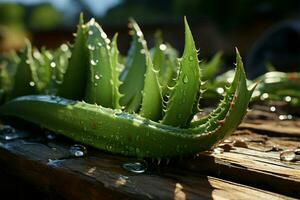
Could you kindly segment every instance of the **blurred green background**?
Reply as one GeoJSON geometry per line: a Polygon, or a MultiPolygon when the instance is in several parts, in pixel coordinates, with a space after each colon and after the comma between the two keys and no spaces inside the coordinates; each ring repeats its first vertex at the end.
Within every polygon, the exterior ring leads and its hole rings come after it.
{"type": "Polygon", "coordinates": [[[200,57],[209,57],[219,50],[223,51],[224,55],[229,58],[234,54],[234,47],[238,46],[242,54],[246,54],[250,49],[257,38],[268,28],[280,21],[299,17],[300,5],[299,1],[295,0],[282,1],[280,0],[234,0],[228,1],[206,0],[101,0],[6,0],[0,0],[0,51],[8,51],[11,49],[20,49],[24,44],[24,36],[30,38],[34,45],[39,47],[44,46],[51,48],[57,47],[61,43],[65,41],[72,41],[79,13],[83,12],[86,18],[95,17],[103,26],[110,36],[115,32],[119,32],[120,36],[119,45],[121,52],[125,54],[128,48],[130,41],[128,34],[127,21],[129,17],[133,17],[137,20],[145,34],[151,46],[153,43],[153,34],[158,29],[162,30],[166,41],[170,43],[179,50],[182,50],[184,42],[183,34],[183,16],[187,16],[192,28],[197,45],[201,49],[200,57]]]}

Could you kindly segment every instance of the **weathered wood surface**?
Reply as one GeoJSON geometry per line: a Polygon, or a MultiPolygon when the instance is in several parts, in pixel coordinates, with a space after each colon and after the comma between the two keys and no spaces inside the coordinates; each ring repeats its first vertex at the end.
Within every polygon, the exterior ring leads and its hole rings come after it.
{"type": "MultiPolygon", "coordinates": [[[[132,173],[122,168],[122,164],[131,162],[132,158],[115,155],[89,148],[87,156],[82,158],[70,157],[69,148],[74,142],[59,137],[53,140],[47,140],[39,134],[31,135],[27,138],[8,141],[0,140],[0,169],[5,172],[21,178],[37,186],[41,190],[49,195],[49,199],[130,199],[134,198],[143,199],[265,199],[269,198],[276,199],[285,199],[300,198],[300,161],[286,162],[280,160],[280,153],[285,150],[300,148],[300,139],[298,127],[300,123],[298,119],[285,121],[277,120],[277,114],[259,110],[252,110],[238,131],[213,151],[201,153],[194,158],[172,159],[168,166],[164,160],[158,167],[157,162],[148,161],[148,170],[141,174],[132,173]],[[264,126],[264,128],[258,128],[254,125],[264,126]]],[[[35,133],[41,130],[30,130],[35,133]]]]}
{"type": "Polygon", "coordinates": [[[285,151],[299,149],[300,147],[300,119],[296,118],[289,120],[280,120],[277,113],[260,110],[251,110],[248,114],[243,123],[239,126],[239,130],[227,139],[211,152],[200,153],[195,160],[191,160],[189,163],[183,162],[178,163],[184,168],[192,171],[226,179],[259,188],[263,188],[278,193],[300,198],[300,162],[299,158],[293,162],[281,161],[280,154],[285,151]]]}

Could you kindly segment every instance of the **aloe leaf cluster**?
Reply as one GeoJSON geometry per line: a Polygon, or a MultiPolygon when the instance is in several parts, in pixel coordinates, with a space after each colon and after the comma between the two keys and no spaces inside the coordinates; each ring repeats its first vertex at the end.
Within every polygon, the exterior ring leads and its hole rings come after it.
{"type": "Polygon", "coordinates": [[[59,48],[51,51],[45,49],[32,51],[30,43],[28,43],[16,66],[15,74],[5,76],[5,70],[1,70],[1,84],[5,79],[11,82],[8,87],[1,86],[4,94],[6,103],[0,107],[0,115],[18,117],[38,124],[53,131],[94,147],[114,153],[140,157],[161,158],[189,154],[208,149],[234,131],[245,115],[254,87],[248,90],[242,60],[237,50],[236,69],[233,81],[226,89],[224,97],[214,111],[206,116],[200,118],[194,117],[199,110],[199,101],[204,90],[198,54],[188,22],[184,18],[185,36],[185,44],[182,57],[177,58],[177,53],[170,45],[163,43],[162,37],[157,36],[155,46],[150,51],[139,25],[131,18],[129,25],[132,38],[131,46],[124,63],[120,59],[116,33],[111,41],[100,25],[93,18],[85,24],[81,15],[79,22],[74,43],[70,45],[64,44],[59,48]]]}

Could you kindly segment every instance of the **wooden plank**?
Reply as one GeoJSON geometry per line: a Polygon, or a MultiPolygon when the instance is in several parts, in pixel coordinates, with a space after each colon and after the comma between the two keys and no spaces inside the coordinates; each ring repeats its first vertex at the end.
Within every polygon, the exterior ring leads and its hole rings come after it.
{"type": "Polygon", "coordinates": [[[233,181],[259,188],[263,188],[278,193],[300,198],[300,161],[292,162],[288,162],[280,160],[280,154],[287,150],[294,150],[300,148],[300,119],[295,117],[291,120],[280,120],[278,116],[280,114],[263,110],[253,110],[248,113],[246,118],[235,133],[217,147],[215,151],[200,153],[195,159],[191,159],[190,162],[183,161],[178,163],[183,169],[188,169],[195,172],[223,178],[233,181]]]}
{"type": "Polygon", "coordinates": [[[265,199],[269,198],[276,199],[290,199],[292,198],[274,193],[209,176],[202,176],[196,173],[192,173],[187,170],[182,170],[173,165],[157,167],[149,165],[149,170],[143,174],[136,174],[125,170],[121,167],[125,162],[130,162],[131,158],[114,155],[88,148],[88,156],[83,158],[78,158],[70,157],[69,149],[70,143],[60,139],[42,142],[38,139],[30,137],[30,139],[20,139],[12,141],[2,141],[0,144],[0,163],[1,169],[20,177],[39,187],[43,191],[56,197],[60,196],[66,199],[126,199],[130,198],[147,199],[254,199],[265,199]]]}

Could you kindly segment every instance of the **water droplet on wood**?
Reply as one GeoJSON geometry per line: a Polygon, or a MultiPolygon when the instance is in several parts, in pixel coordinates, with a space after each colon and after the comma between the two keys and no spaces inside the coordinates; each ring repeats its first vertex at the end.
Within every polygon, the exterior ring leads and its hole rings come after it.
{"type": "Polygon", "coordinates": [[[76,145],[71,146],[69,150],[70,154],[75,157],[82,157],[86,155],[87,154],[87,150],[85,146],[78,144],[74,144],[76,145]]]}
{"type": "Polygon", "coordinates": [[[300,159],[300,154],[299,152],[298,154],[299,150],[287,150],[280,153],[280,160],[285,161],[292,162],[299,161],[300,159]]]}
{"type": "Polygon", "coordinates": [[[147,168],[147,163],[144,161],[133,161],[129,162],[122,164],[122,167],[126,170],[130,172],[137,173],[142,173],[146,172],[146,171],[148,167],[147,168]]]}

